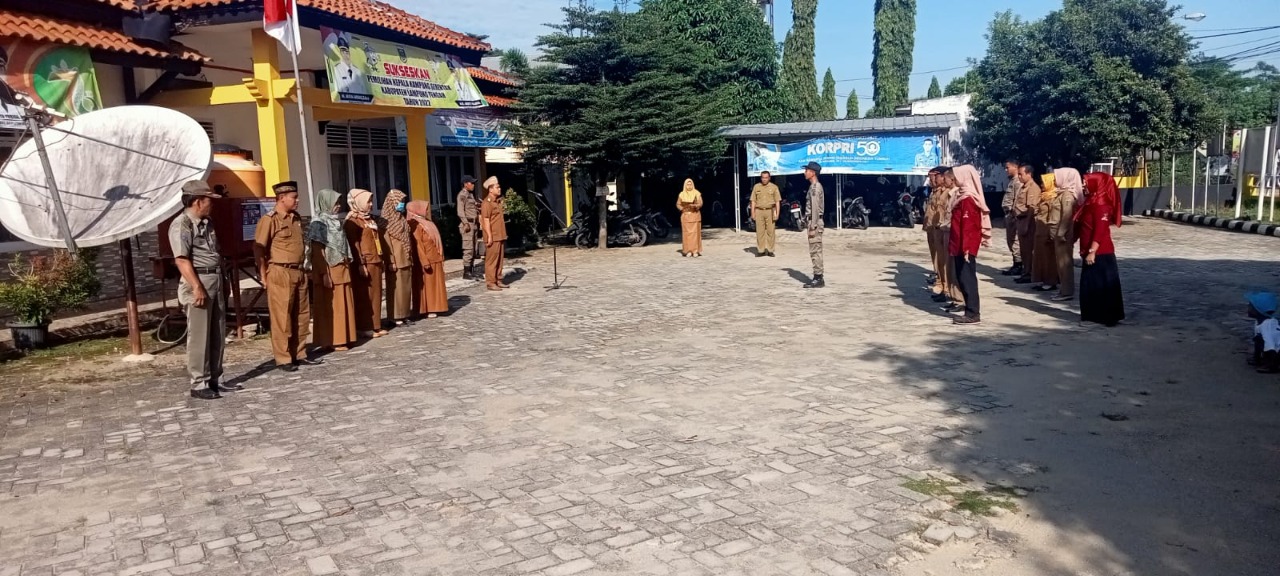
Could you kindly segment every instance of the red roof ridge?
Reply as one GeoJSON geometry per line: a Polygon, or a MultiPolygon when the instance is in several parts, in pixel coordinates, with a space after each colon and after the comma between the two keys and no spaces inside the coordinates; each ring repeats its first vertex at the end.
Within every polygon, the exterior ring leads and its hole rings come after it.
{"type": "Polygon", "coordinates": [[[468,71],[473,77],[490,82],[516,87],[523,85],[521,80],[504,72],[483,66],[468,66],[468,71]]]}
{"type": "Polygon", "coordinates": [[[42,15],[16,12],[0,8],[0,36],[11,36],[39,42],[51,42],[93,49],[125,53],[158,58],[170,58],[196,62],[205,62],[210,60],[198,52],[177,42],[171,41],[168,51],[140,43],[120,31],[108,29],[95,24],[69,21],[42,15]]]}

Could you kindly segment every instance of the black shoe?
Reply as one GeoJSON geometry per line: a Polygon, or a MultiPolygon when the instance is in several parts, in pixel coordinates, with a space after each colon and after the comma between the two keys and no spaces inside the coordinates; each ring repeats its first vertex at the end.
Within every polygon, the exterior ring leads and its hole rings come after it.
{"type": "Polygon", "coordinates": [[[934,294],[931,298],[932,301],[937,303],[948,302],[948,296],[944,294],[934,294]]]}
{"type": "Polygon", "coordinates": [[[952,302],[942,307],[942,310],[949,313],[962,312],[964,311],[964,307],[958,303],[952,302]]]}
{"type": "Polygon", "coordinates": [[[1058,290],[1058,286],[1050,286],[1040,285],[1032,289],[1038,292],[1047,292],[1054,291],[1058,290]]]}
{"type": "Polygon", "coordinates": [[[230,384],[220,383],[215,386],[218,392],[231,392],[240,391],[244,390],[244,386],[239,384],[230,384]]]}
{"type": "Polygon", "coordinates": [[[1015,279],[1015,284],[1029,284],[1033,282],[1032,278],[1028,276],[1023,276],[1015,279]]]}
{"type": "Polygon", "coordinates": [[[194,390],[189,391],[192,398],[208,400],[219,399],[223,397],[215,390],[207,388],[194,390]]]}
{"type": "Polygon", "coordinates": [[[462,277],[465,280],[474,280],[475,278],[474,274],[469,270],[464,270],[462,277]]]}
{"type": "Polygon", "coordinates": [[[287,364],[283,365],[278,365],[277,368],[282,371],[286,372],[290,372],[290,373],[298,371],[298,366],[295,364],[287,364]]]}
{"type": "Polygon", "coordinates": [[[306,358],[294,360],[293,366],[318,366],[324,364],[323,360],[314,360],[306,358]]]}
{"type": "Polygon", "coordinates": [[[774,257],[776,256],[774,252],[770,251],[765,254],[769,257],[774,257]]]}
{"type": "Polygon", "coordinates": [[[965,316],[952,319],[954,324],[966,325],[975,324],[980,324],[981,322],[980,316],[965,316]]]}
{"type": "Polygon", "coordinates": [[[755,254],[757,258],[762,257],[764,257],[768,255],[768,253],[763,251],[759,251],[755,254]]]}
{"type": "Polygon", "coordinates": [[[825,287],[825,283],[824,279],[822,275],[815,275],[812,280],[804,285],[804,288],[811,289],[821,288],[825,287]]]}

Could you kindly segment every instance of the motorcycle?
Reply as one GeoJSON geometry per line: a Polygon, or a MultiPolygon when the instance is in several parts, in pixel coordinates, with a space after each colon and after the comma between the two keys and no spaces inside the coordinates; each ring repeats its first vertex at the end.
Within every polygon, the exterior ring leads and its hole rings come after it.
{"type": "Polygon", "coordinates": [[[842,214],[843,221],[842,226],[848,228],[861,229],[866,230],[869,226],[871,210],[866,207],[863,196],[858,197],[844,200],[842,214]]]}
{"type": "MultiPolygon", "coordinates": [[[[649,234],[644,224],[645,215],[626,216],[621,210],[610,215],[606,222],[606,227],[608,234],[606,241],[608,246],[639,247],[644,246],[648,242],[649,234]]],[[[576,245],[580,248],[590,248],[598,246],[598,231],[594,221],[584,220],[588,224],[580,229],[574,239],[576,245]]]]}
{"type": "Polygon", "coordinates": [[[642,216],[643,224],[650,236],[660,239],[666,239],[670,234],[672,226],[662,213],[657,210],[651,209],[642,216]]]}
{"type": "Polygon", "coordinates": [[[807,217],[807,213],[803,210],[800,201],[792,201],[788,211],[791,217],[793,226],[795,226],[797,231],[803,231],[806,229],[807,217]]]}
{"type": "Polygon", "coordinates": [[[901,192],[896,199],[883,203],[880,209],[881,225],[888,227],[912,227],[915,223],[913,212],[913,196],[907,192],[901,192]]]}

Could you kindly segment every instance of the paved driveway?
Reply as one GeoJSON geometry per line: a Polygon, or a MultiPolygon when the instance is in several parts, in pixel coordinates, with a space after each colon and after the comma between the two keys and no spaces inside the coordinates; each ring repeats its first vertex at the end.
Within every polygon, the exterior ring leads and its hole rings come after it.
{"type": "Polygon", "coordinates": [[[779,258],[754,258],[751,236],[712,232],[704,259],[678,259],[675,244],[609,252],[560,250],[566,288],[551,292],[548,250],[524,260],[529,272],[502,294],[455,288],[455,315],[419,324],[293,375],[274,372],[247,380],[248,390],[214,403],[188,401],[179,377],[66,388],[0,387],[0,574],[717,574],[888,574],[946,561],[939,573],[1272,575],[1280,558],[1280,381],[1244,366],[1247,330],[1241,295],[1248,287],[1277,287],[1280,240],[1145,221],[1118,232],[1130,323],[1113,330],[1078,326],[1072,310],[1018,289],[997,274],[1003,250],[983,256],[984,325],[954,327],[921,288],[927,259],[920,233],[900,230],[828,233],[826,290],[801,290],[809,259],[798,235],[784,233],[779,258]],[[960,513],[952,495],[967,490],[1018,508],[991,519],[960,513]]]}

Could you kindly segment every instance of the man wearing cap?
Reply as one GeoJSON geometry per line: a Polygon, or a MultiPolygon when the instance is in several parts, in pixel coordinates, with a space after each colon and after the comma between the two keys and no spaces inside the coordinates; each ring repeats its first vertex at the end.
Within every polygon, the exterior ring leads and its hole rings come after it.
{"type": "Polygon", "coordinates": [[[221,382],[224,354],[226,310],[220,254],[216,235],[210,218],[214,199],[219,197],[206,182],[196,180],[185,183],[182,187],[183,212],[173,221],[168,230],[168,237],[181,278],[178,290],[178,302],[185,307],[188,325],[186,342],[187,360],[191,397],[209,400],[221,398],[220,391],[241,390],[243,386],[235,385],[227,386],[221,382]]]}
{"type": "Polygon", "coordinates": [[[807,195],[807,205],[809,213],[807,232],[810,253],[814,272],[811,281],[805,284],[804,288],[821,288],[825,286],[824,276],[822,235],[824,227],[823,216],[825,205],[825,193],[818,177],[821,171],[821,165],[816,162],[811,162],[805,167],[804,175],[810,184],[807,195]]]}
{"type": "Polygon", "coordinates": [[[490,177],[484,183],[486,194],[480,210],[480,222],[484,236],[485,250],[484,262],[486,287],[491,291],[499,291],[510,286],[502,282],[503,278],[502,267],[507,236],[505,224],[500,184],[496,177],[490,177]]]}
{"type": "Polygon", "coordinates": [[[272,348],[277,367],[288,372],[296,372],[298,364],[314,364],[306,359],[305,347],[309,333],[310,306],[306,289],[306,264],[309,256],[301,219],[296,212],[298,204],[298,182],[288,181],[272,186],[277,200],[274,210],[260,219],[255,230],[254,249],[260,275],[267,291],[272,348]]]}
{"type": "Polygon", "coordinates": [[[475,274],[473,268],[480,230],[478,221],[479,215],[479,202],[475,194],[476,178],[465,174],[462,178],[462,189],[458,194],[456,206],[462,241],[463,279],[475,279],[475,274]]]}
{"type": "Polygon", "coordinates": [[[781,198],[777,185],[771,182],[771,173],[763,170],[760,175],[760,181],[752,189],[749,207],[749,212],[755,220],[757,240],[757,257],[766,256],[774,256],[776,238],[775,225],[779,215],[781,198]]]}

